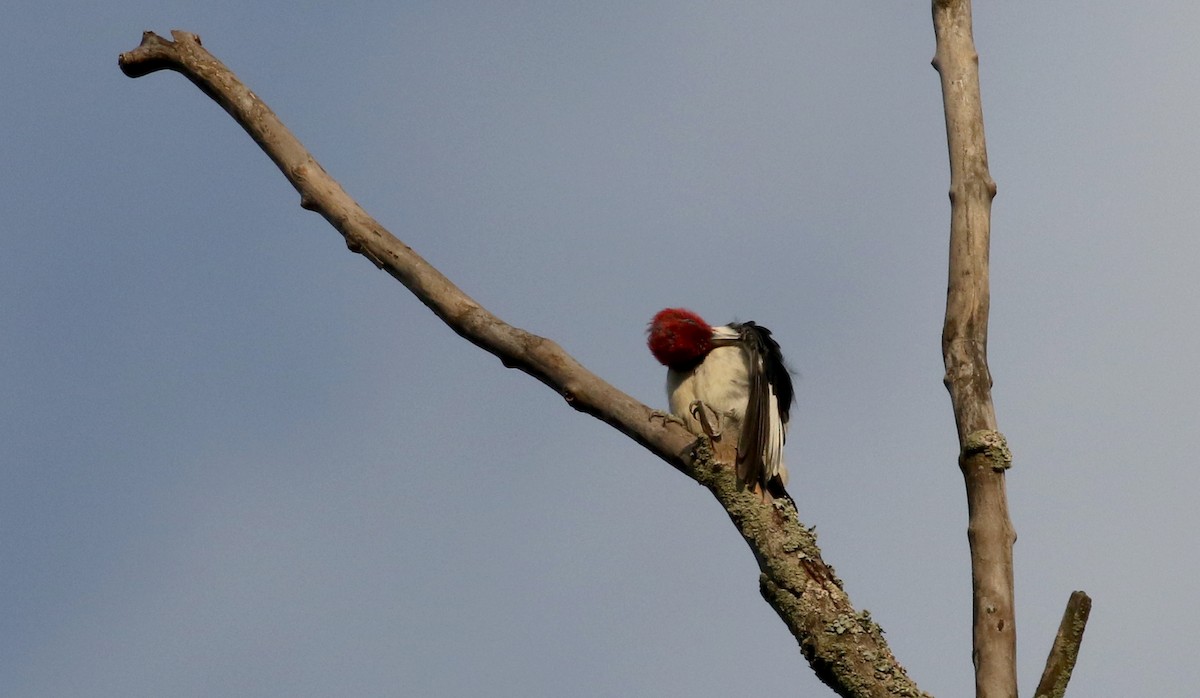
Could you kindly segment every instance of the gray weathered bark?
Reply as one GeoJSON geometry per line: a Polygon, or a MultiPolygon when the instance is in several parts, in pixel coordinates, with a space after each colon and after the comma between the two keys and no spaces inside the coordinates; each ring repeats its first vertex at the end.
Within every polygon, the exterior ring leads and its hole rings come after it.
{"type": "Polygon", "coordinates": [[[950,168],[951,225],[947,303],[942,341],[946,385],[950,393],[960,446],[959,462],[967,490],[973,593],[973,659],[976,671],[976,698],[1017,698],[1012,547],[1016,537],[1008,514],[1004,475],[1012,461],[1003,436],[998,432],[990,390],[992,382],[986,358],[989,302],[989,266],[990,208],[997,189],[988,169],[978,71],[978,56],[973,43],[970,0],[933,0],[933,21],[937,43],[933,65],[940,74],[944,101],[950,168]]]}

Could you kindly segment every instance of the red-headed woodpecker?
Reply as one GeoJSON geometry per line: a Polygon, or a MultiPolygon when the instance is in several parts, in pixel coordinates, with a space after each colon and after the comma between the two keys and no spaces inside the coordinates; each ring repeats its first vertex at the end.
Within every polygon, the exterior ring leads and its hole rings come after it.
{"type": "Polygon", "coordinates": [[[668,307],[654,315],[648,330],[648,347],[656,359],[668,368],[667,389],[671,413],[680,418],[693,432],[706,434],[715,441],[730,433],[737,437],[737,476],[744,482],[779,496],[789,476],[782,458],[790,407],[794,399],[793,386],[779,347],[768,329],[749,322],[712,327],[693,311],[668,307]]]}

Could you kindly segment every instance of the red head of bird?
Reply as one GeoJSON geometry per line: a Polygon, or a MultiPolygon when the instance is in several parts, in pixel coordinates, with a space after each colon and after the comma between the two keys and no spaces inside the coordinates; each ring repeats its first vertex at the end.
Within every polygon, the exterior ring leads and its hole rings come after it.
{"type": "Polygon", "coordinates": [[[713,348],[713,328],[694,312],[680,308],[668,308],[658,312],[652,319],[648,331],[648,347],[658,361],[669,368],[679,371],[689,370],[699,364],[713,348]]]}

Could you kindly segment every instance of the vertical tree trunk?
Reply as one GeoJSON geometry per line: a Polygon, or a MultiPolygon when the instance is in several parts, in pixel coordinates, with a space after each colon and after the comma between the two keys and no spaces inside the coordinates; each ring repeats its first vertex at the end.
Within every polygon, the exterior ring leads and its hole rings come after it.
{"type": "Polygon", "coordinates": [[[978,56],[973,43],[970,0],[933,0],[933,20],[937,44],[933,65],[940,73],[944,102],[951,177],[951,223],[948,294],[942,346],[946,370],[945,383],[950,392],[960,445],[959,462],[967,489],[973,596],[973,661],[976,669],[976,698],[1017,698],[1012,550],[1015,534],[1007,511],[1005,472],[1012,461],[1003,437],[996,429],[996,419],[990,391],[992,382],[987,363],[990,209],[996,189],[988,169],[978,71],[978,56]]]}

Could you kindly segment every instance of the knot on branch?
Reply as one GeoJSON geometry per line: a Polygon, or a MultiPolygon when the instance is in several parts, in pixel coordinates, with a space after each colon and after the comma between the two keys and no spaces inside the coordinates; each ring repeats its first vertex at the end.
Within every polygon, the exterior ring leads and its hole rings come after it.
{"type": "Polygon", "coordinates": [[[978,430],[968,434],[964,439],[961,456],[964,460],[973,456],[980,455],[989,461],[993,470],[1001,473],[1012,466],[1012,455],[1005,438],[1001,433],[995,430],[978,430]]]}

